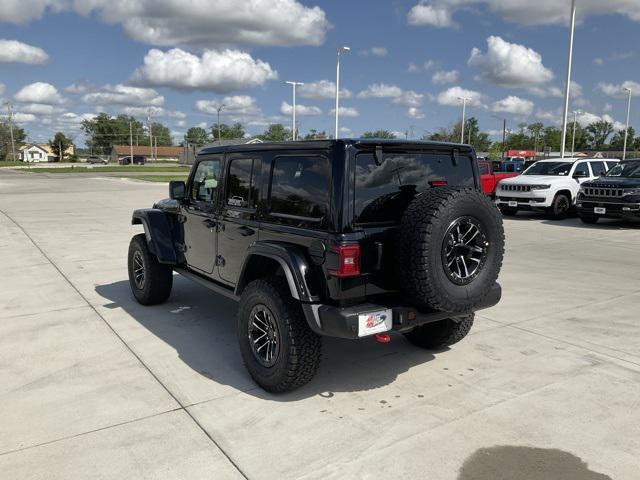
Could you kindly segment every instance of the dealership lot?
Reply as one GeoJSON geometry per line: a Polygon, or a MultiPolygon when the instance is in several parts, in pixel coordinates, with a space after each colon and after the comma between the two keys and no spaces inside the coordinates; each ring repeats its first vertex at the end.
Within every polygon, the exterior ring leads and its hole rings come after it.
{"type": "Polygon", "coordinates": [[[501,280],[504,290],[503,302],[479,316],[471,336],[447,352],[432,353],[419,350],[397,335],[389,345],[324,338],[324,361],[314,382],[291,394],[272,396],[255,387],[242,365],[234,331],[235,304],[179,277],[168,304],[144,308],[133,301],[127,281],[126,254],[130,237],[140,229],[130,226],[130,212],[166,196],[167,185],[144,184],[122,179],[15,173],[0,171],[0,366],[0,395],[4,414],[0,419],[0,470],[5,478],[266,478],[419,478],[477,480],[497,478],[496,471],[507,468],[514,479],[538,479],[527,468],[541,461],[573,479],[636,479],[640,444],[640,339],[639,227],[609,222],[586,227],[576,219],[553,223],[533,213],[506,220],[507,252],[501,280]]]}

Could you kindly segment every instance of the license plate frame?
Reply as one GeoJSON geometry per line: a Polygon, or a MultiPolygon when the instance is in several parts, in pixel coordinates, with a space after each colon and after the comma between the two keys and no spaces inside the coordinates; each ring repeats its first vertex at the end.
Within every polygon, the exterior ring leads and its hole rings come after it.
{"type": "Polygon", "coordinates": [[[594,213],[596,214],[605,215],[606,213],[606,208],[602,207],[594,207],[594,213]]]}
{"type": "Polygon", "coordinates": [[[509,201],[508,204],[509,207],[516,207],[518,206],[518,202],[516,201],[509,201]]]}
{"type": "Polygon", "coordinates": [[[364,313],[358,315],[358,336],[361,337],[369,336],[390,331],[393,327],[393,313],[391,309],[377,311],[364,313]]]}

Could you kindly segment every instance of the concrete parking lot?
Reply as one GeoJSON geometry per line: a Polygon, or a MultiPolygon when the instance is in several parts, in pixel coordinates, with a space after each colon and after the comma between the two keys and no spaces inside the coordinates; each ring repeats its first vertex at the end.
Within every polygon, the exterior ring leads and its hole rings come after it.
{"type": "Polygon", "coordinates": [[[320,375],[309,385],[291,394],[272,396],[255,387],[242,365],[234,330],[235,304],[179,277],[168,304],[146,308],[134,303],[127,281],[126,256],[129,239],[139,229],[130,225],[131,211],[166,196],[167,186],[118,179],[0,172],[0,176],[0,389],[0,477],[8,479],[173,479],[406,478],[479,480],[510,479],[637,479],[640,465],[640,228],[615,222],[585,227],[576,219],[551,223],[535,213],[506,220],[507,252],[502,275],[503,302],[478,316],[472,335],[449,351],[434,353],[418,350],[398,335],[388,344],[326,339],[320,375]]]}

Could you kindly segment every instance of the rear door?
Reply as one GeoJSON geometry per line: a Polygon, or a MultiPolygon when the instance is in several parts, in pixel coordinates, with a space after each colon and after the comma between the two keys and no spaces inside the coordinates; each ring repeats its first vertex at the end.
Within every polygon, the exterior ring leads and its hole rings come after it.
{"type": "Polygon", "coordinates": [[[225,172],[225,189],[222,202],[218,238],[218,271],[222,280],[233,285],[237,283],[249,244],[258,240],[257,206],[259,199],[259,187],[262,159],[262,153],[250,153],[238,153],[228,154],[225,172]]]}
{"type": "Polygon", "coordinates": [[[198,163],[189,186],[188,199],[181,208],[183,225],[186,261],[189,267],[202,273],[209,274],[213,273],[216,257],[216,229],[217,225],[216,210],[218,200],[220,171],[222,160],[222,156],[210,156],[198,163]]]}

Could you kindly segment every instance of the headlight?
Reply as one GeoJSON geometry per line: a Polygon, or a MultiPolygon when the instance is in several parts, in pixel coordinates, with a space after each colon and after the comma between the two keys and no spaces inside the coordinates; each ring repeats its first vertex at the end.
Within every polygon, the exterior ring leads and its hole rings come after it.
{"type": "Polygon", "coordinates": [[[550,189],[551,187],[552,186],[548,184],[546,185],[531,185],[531,190],[541,190],[550,189]]]}
{"type": "Polygon", "coordinates": [[[632,188],[630,189],[624,189],[624,195],[640,195],[640,188],[632,188]]]}

